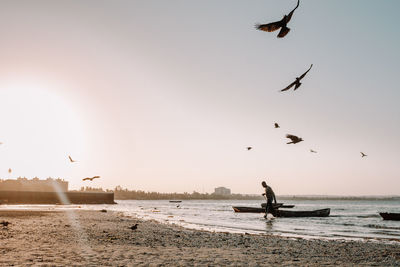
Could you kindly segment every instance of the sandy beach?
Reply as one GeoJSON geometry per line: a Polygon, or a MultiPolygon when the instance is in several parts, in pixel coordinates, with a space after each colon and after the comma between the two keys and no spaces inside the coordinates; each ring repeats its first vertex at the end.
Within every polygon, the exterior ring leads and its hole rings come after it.
{"type": "Polygon", "coordinates": [[[6,227],[0,226],[0,266],[171,266],[315,266],[328,265],[351,266],[400,266],[400,243],[384,244],[375,242],[337,241],[294,239],[267,235],[215,233],[186,229],[178,226],[161,224],[153,221],[141,221],[136,218],[126,217],[122,213],[78,210],[70,211],[32,211],[0,210],[0,221],[6,220],[11,223],[6,227]],[[138,222],[137,231],[128,228],[138,222]]]}

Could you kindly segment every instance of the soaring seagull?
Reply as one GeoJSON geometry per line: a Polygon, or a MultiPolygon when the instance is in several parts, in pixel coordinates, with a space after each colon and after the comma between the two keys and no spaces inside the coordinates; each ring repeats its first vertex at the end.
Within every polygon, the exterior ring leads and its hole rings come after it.
{"type": "Polygon", "coordinates": [[[286,36],[290,30],[291,29],[287,27],[287,25],[291,19],[294,12],[298,7],[299,5],[299,0],[298,1],[296,6],[288,15],[284,15],[284,17],[279,21],[274,22],[266,24],[257,24],[255,25],[256,29],[263,31],[270,32],[277,31],[280,27],[281,29],[277,36],[278,38],[282,38],[286,36]]]}
{"type": "Polygon", "coordinates": [[[296,136],[294,135],[288,134],[287,133],[286,138],[288,138],[292,141],[287,143],[288,144],[295,144],[300,142],[304,140],[303,139],[296,136]]]}
{"type": "Polygon", "coordinates": [[[92,181],[97,178],[100,178],[100,176],[94,176],[92,177],[88,177],[81,179],[84,181],[88,180],[92,181]]]}
{"type": "Polygon", "coordinates": [[[278,123],[274,123],[274,127],[276,128],[280,128],[279,124],[278,123]]]}
{"type": "Polygon", "coordinates": [[[366,157],[368,155],[364,154],[366,153],[360,152],[362,157],[366,157]]]}
{"type": "Polygon", "coordinates": [[[295,86],[294,90],[296,90],[300,87],[302,83],[300,82],[306,75],[311,69],[313,65],[312,63],[310,67],[305,73],[303,73],[300,77],[296,77],[295,81],[290,84],[290,85],[285,88],[279,91],[281,91],[281,92],[289,90],[291,87],[295,86]]]}
{"type": "Polygon", "coordinates": [[[68,157],[71,163],[72,161],[72,163],[77,162],[70,157],[72,156],[68,156],[68,157]]]}

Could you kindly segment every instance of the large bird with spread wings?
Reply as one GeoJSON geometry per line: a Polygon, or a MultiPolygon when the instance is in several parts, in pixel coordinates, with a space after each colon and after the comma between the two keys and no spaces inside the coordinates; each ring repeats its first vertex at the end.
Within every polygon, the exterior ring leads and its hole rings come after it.
{"type": "Polygon", "coordinates": [[[256,29],[263,31],[270,32],[276,31],[277,30],[281,28],[280,32],[277,36],[278,38],[282,38],[286,36],[290,30],[291,29],[287,27],[287,25],[290,21],[295,10],[298,8],[299,4],[299,0],[298,1],[296,6],[288,15],[284,15],[284,17],[279,21],[274,22],[266,24],[257,24],[255,25],[256,29]]]}
{"type": "Polygon", "coordinates": [[[92,177],[88,177],[81,179],[84,181],[88,180],[92,181],[97,178],[100,178],[100,176],[94,176],[92,177]]]}
{"type": "Polygon", "coordinates": [[[285,88],[279,91],[282,91],[280,92],[286,91],[293,87],[294,86],[295,86],[294,90],[296,90],[300,87],[302,83],[300,82],[306,75],[311,69],[313,65],[312,63],[310,67],[305,73],[303,73],[300,77],[296,77],[295,81],[290,84],[290,85],[285,88]]]}

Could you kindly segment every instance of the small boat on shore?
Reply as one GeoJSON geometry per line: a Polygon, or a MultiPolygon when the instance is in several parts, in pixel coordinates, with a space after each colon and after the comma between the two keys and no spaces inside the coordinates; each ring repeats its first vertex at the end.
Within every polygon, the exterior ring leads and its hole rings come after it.
{"type": "Polygon", "coordinates": [[[383,213],[379,213],[381,217],[385,220],[393,220],[400,221],[400,213],[389,213],[385,212],[383,213]]]}
{"type": "Polygon", "coordinates": [[[180,203],[183,201],[179,200],[169,200],[170,203],[180,203]]]}
{"type": "MultiPolygon", "coordinates": [[[[261,208],[256,207],[252,207],[234,206],[232,207],[235,212],[248,213],[265,213],[265,206],[263,206],[264,202],[261,208]]],[[[292,208],[295,206],[293,205],[285,205],[282,203],[276,203],[278,204],[273,204],[275,209],[280,208],[292,208]]]]}
{"type": "Polygon", "coordinates": [[[265,213],[265,209],[256,207],[246,207],[238,206],[234,206],[232,207],[235,212],[248,213],[265,213]]]}
{"type": "Polygon", "coordinates": [[[330,208],[325,208],[327,209],[322,209],[310,211],[301,211],[281,210],[277,210],[276,214],[273,215],[276,217],[328,217],[330,213],[330,208]]]}

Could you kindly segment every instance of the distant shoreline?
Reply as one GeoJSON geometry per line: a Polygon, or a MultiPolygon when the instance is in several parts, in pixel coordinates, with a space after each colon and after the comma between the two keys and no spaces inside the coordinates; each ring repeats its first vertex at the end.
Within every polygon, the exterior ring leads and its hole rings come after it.
{"type": "MultiPolygon", "coordinates": [[[[336,201],[340,200],[347,201],[400,201],[400,196],[392,196],[388,197],[382,196],[277,196],[277,200],[319,200],[336,201]]],[[[197,198],[195,197],[178,197],[172,198],[168,197],[154,198],[149,197],[149,198],[144,197],[134,198],[135,197],[129,198],[121,198],[116,195],[115,200],[256,200],[265,201],[264,197],[255,196],[239,195],[239,198],[237,194],[229,196],[222,196],[202,197],[197,198]]]]}
{"type": "Polygon", "coordinates": [[[288,200],[336,200],[334,201],[341,200],[355,200],[353,201],[362,200],[385,201],[400,201],[400,196],[277,196],[277,199],[288,200]]]}
{"type": "MultiPolygon", "coordinates": [[[[195,192],[191,193],[167,193],[121,190],[81,190],[80,191],[72,190],[64,193],[69,200],[66,204],[70,203],[77,204],[112,204],[116,200],[178,200],[182,201],[187,200],[256,200],[261,202],[265,202],[265,198],[260,195],[252,194],[239,194],[221,195],[195,192]]],[[[43,204],[62,203],[57,193],[53,192],[13,191],[4,191],[0,190],[0,204],[43,204]]],[[[392,195],[388,196],[348,196],[326,195],[278,195],[276,200],[280,201],[284,200],[291,201],[308,200],[313,201],[317,200],[324,201],[400,201],[400,196],[396,196],[392,195]]]]}

